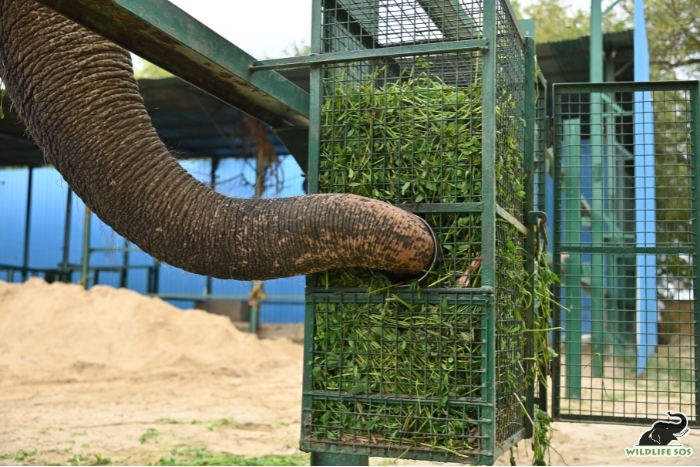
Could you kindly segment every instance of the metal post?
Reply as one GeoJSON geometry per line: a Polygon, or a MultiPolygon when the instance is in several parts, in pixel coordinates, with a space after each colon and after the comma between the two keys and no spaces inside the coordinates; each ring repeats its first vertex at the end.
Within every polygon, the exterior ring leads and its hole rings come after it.
{"type": "Polygon", "coordinates": [[[68,268],[70,248],[71,219],[72,215],[72,191],[70,187],[67,187],[67,195],[64,230],[63,253],[61,268],[61,274],[60,281],[69,282],[71,281],[70,273],[68,268]]]}
{"type": "Polygon", "coordinates": [[[89,275],[89,264],[90,248],[89,246],[90,240],[91,216],[92,214],[90,209],[85,205],[83,237],[82,259],[80,283],[87,289],[89,280],[88,273],[89,275]]]}
{"type": "Polygon", "coordinates": [[[590,54],[589,58],[590,62],[590,82],[597,83],[603,81],[603,45],[601,0],[591,0],[591,7],[590,26],[591,30],[590,41],[590,54]]]}
{"type": "Polygon", "coordinates": [[[128,278],[129,256],[129,252],[130,244],[128,240],[124,239],[123,265],[121,272],[120,273],[120,288],[128,288],[128,278]]]}
{"type": "MultiPolygon", "coordinates": [[[[614,238],[611,231],[616,230],[623,231],[616,225],[620,219],[620,203],[621,193],[618,192],[618,160],[616,156],[615,133],[615,111],[612,100],[614,96],[607,96],[611,98],[605,102],[603,110],[604,114],[605,159],[607,188],[605,196],[608,204],[604,208],[610,223],[608,234],[614,238]]],[[[607,329],[613,343],[613,351],[617,356],[619,347],[617,341],[621,328],[620,323],[622,306],[619,293],[620,285],[620,275],[621,271],[618,265],[619,257],[615,254],[605,255],[606,263],[606,281],[604,285],[608,296],[608,306],[607,329]]],[[[614,54],[606,58],[604,66],[604,82],[615,82],[615,69],[614,54]]],[[[624,243],[624,234],[620,241],[624,243]]]]}
{"type": "MultiPolygon", "coordinates": [[[[656,248],[656,194],[654,116],[651,91],[636,91],[634,95],[634,132],[635,232],[636,246],[640,248],[656,248]]],[[[637,282],[636,286],[637,312],[637,375],[640,376],[647,366],[648,360],[655,350],[658,342],[656,260],[656,254],[638,254],[636,260],[637,282]]],[[[635,36],[634,52],[635,60],[635,81],[649,81],[649,57],[644,15],[643,0],[634,0],[635,36]]]]}
{"type": "MultiPolygon", "coordinates": [[[[525,124],[523,130],[525,135],[524,156],[525,196],[523,219],[529,220],[529,212],[534,211],[535,144],[535,108],[536,84],[535,42],[532,37],[525,37],[525,124]]],[[[535,235],[540,234],[534,232],[533,227],[530,223],[526,240],[526,271],[528,277],[534,277],[537,258],[535,235]]],[[[534,413],[534,389],[538,382],[535,378],[526,388],[526,409],[529,416],[523,416],[527,439],[533,436],[533,427],[530,421],[534,413]]],[[[526,358],[530,359],[535,356],[534,336],[532,332],[526,333],[525,352],[526,358]]],[[[534,328],[535,300],[532,300],[525,313],[526,326],[529,330],[534,328]]],[[[527,359],[526,366],[526,374],[532,374],[530,368],[537,363],[527,359]]],[[[530,280],[530,292],[534,298],[534,280],[530,280]]]]}
{"type": "MultiPolygon", "coordinates": [[[[496,93],[498,80],[496,74],[497,69],[498,19],[498,1],[485,1],[483,5],[483,37],[488,41],[489,49],[483,56],[483,65],[482,80],[489,85],[483,86],[482,103],[483,114],[482,119],[482,200],[483,204],[482,223],[482,286],[496,288],[495,252],[496,246],[496,152],[497,148],[496,137],[496,93]]],[[[496,448],[496,415],[495,411],[496,399],[496,364],[495,360],[496,346],[495,338],[496,334],[495,320],[492,313],[487,313],[483,323],[487,334],[485,353],[487,357],[483,394],[484,398],[484,405],[481,410],[482,418],[491,422],[482,424],[481,432],[484,436],[482,449],[486,452],[493,453],[496,448]]],[[[498,303],[492,302],[492,306],[496,307],[498,303]]]]}
{"type": "MultiPolygon", "coordinates": [[[[566,393],[567,398],[581,398],[581,392],[581,253],[570,253],[566,268],[565,280],[566,294],[566,305],[570,309],[565,322],[566,393]]],[[[566,162],[564,168],[565,207],[564,216],[564,245],[577,247],[581,245],[581,222],[580,155],[581,151],[580,132],[580,119],[569,119],[563,123],[563,156],[566,162]]]]}
{"type": "Polygon", "coordinates": [[[31,207],[32,201],[33,171],[33,167],[29,166],[28,169],[28,187],[27,189],[25,221],[24,235],[23,256],[22,279],[24,282],[27,278],[29,262],[30,236],[31,207]]]}
{"type": "MultiPolygon", "coordinates": [[[[698,158],[700,149],[700,123],[697,118],[700,118],[700,82],[690,91],[690,99],[691,107],[690,120],[693,125],[693,129],[690,134],[691,142],[691,146],[694,150],[694,154],[690,157],[693,181],[692,199],[693,219],[700,219],[700,177],[697,172],[700,170],[698,158]]],[[[692,282],[693,286],[693,310],[695,343],[694,347],[695,393],[695,414],[700,413],[700,345],[698,345],[698,341],[700,334],[700,293],[700,263],[695,255],[693,263],[693,273],[695,278],[692,282]]],[[[694,247],[697,248],[697,243],[700,236],[700,222],[693,222],[692,226],[694,239],[694,247]]]]}
{"type": "MultiPolygon", "coordinates": [[[[591,172],[591,236],[592,246],[598,248],[603,246],[604,223],[602,219],[603,207],[603,189],[602,130],[601,106],[602,98],[600,93],[590,93],[590,138],[591,172]]],[[[604,280],[603,254],[591,254],[591,261],[591,335],[592,377],[602,377],[603,340],[604,280]]],[[[601,0],[591,0],[590,69],[590,83],[598,83],[603,81],[602,7],[601,0]]]]}

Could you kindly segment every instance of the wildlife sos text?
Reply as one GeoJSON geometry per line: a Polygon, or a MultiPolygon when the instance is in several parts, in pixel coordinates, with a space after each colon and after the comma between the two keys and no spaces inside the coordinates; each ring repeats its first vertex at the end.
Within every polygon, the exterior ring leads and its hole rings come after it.
{"type": "Polygon", "coordinates": [[[686,447],[682,445],[675,446],[671,445],[671,446],[655,448],[650,448],[646,446],[636,446],[632,448],[625,448],[625,451],[628,457],[688,457],[693,455],[693,451],[692,447],[686,447]]]}

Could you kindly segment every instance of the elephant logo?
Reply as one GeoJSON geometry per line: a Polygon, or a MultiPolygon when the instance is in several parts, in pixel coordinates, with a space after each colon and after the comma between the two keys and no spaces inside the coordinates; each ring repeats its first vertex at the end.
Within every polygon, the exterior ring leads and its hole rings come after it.
{"type": "Polygon", "coordinates": [[[686,435],[689,431],[687,418],[684,414],[679,412],[675,413],[667,411],[668,417],[680,419],[677,421],[658,421],[653,424],[651,428],[642,434],[637,445],[640,446],[666,446],[686,435]]]}

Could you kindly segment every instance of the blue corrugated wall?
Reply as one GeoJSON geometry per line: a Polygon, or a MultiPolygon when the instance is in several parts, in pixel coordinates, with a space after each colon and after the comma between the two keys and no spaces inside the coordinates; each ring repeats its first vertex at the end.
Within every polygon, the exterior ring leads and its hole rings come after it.
{"type": "MultiPolygon", "coordinates": [[[[63,259],[63,237],[68,186],[58,172],[51,167],[34,169],[30,223],[29,256],[29,268],[56,268],[63,259]]],[[[22,266],[28,178],[28,169],[0,169],[0,264],[22,266]]],[[[285,323],[303,321],[303,299],[304,277],[265,281],[265,290],[268,295],[297,295],[296,303],[263,303],[261,310],[261,322],[285,323]]],[[[217,173],[217,191],[235,197],[251,197],[253,193],[254,167],[248,160],[224,159],[220,163],[217,173]]],[[[162,294],[177,293],[202,294],[205,288],[206,278],[164,264],[160,269],[159,290],[162,294]]],[[[81,264],[84,204],[73,195],[69,257],[70,264],[81,264]]],[[[301,170],[291,156],[282,157],[281,173],[284,188],[275,196],[282,197],[303,195],[301,170]]],[[[124,239],[93,215],[90,244],[92,248],[115,248],[124,246],[124,239]]],[[[247,294],[251,286],[250,282],[214,279],[212,294],[247,294]]],[[[181,165],[202,182],[209,183],[211,164],[209,159],[181,161],[181,165]]],[[[123,259],[123,252],[94,252],[91,258],[90,266],[121,266],[123,259]]],[[[146,292],[146,270],[131,270],[128,277],[128,288],[142,293],[146,292]]],[[[145,253],[130,253],[129,263],[133,265],[153,265],[153,259],[145,253]]],[[[119,273],[102,272],[99,278],[100,283],[119,287],[119,273]]],[[[193,307],[193,301],[168,301],[174,305],[184,309],[193,307]]],[[[0,280],[7,280],[6,272],[0,270],[0,280]]],[[[74,280],[78,280],[79,274],[74,274],[74,280]]],[[[22,279],[15,274],[15,281],[22,279]]],[[[275,194],[268,190],[267,196],[275,194]]]]}

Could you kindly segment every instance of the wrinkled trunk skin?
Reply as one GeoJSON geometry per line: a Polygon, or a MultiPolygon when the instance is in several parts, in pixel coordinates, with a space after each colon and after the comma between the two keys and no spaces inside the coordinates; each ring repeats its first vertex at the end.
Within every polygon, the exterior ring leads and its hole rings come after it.
{"type": "Polygon", "coordinates": [[[220,195],[194,179],[175,160],[157,136],[138,91],[128,52],[31,0],[0,0],[0,72],[9,96],[36,143],[74,191],[96,215],[120,234],[155,258],[191,272],[225,279],[258,280],[306,274],[341,267],[363,266],[404,274],[418,273],[430,267],[435,245],[428,230],[418,217],[381,202],[351,195],[320,195],[271,200],[235,199],[220,195]]]}

